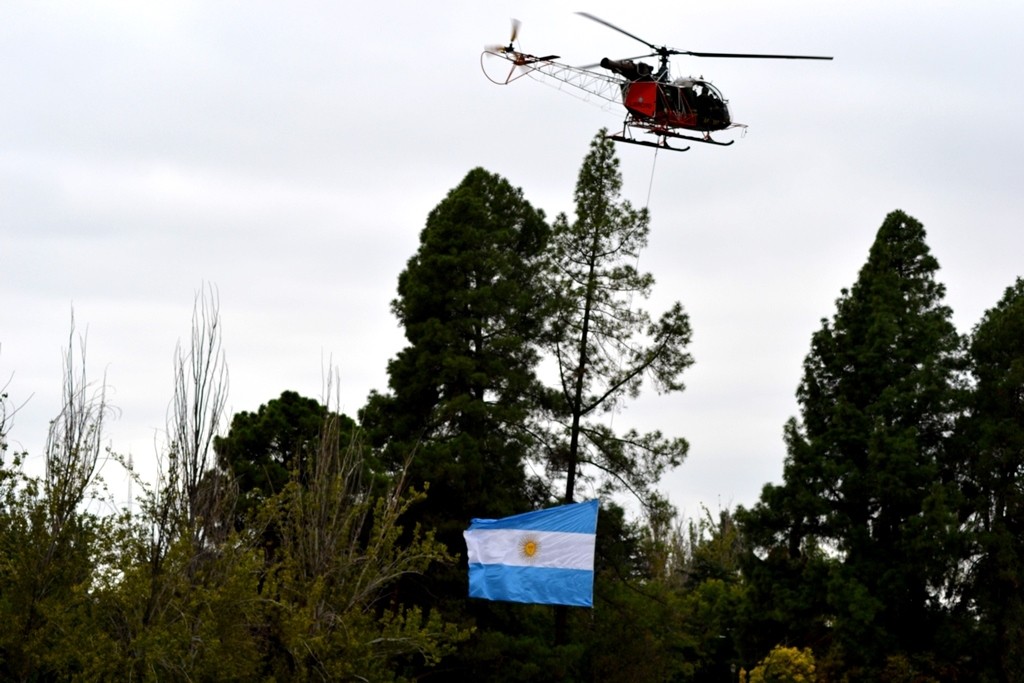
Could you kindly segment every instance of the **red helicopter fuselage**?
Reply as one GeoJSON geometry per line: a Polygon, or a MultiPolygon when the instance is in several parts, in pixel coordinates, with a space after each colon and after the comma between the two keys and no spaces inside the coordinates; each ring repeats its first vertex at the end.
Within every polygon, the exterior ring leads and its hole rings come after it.
{"type": "Polygon", "coordinates": [[[708,82],[692,81],[687,86],[651,81],[635,81],[624,86],[623,103],[627,110],[636,117],[671,128],[681,128],[704,132],[723,130],[732,124],[727,105],[718,92],[708,82]]]}
{"type": "Polygon", "coordinates": [[[701,79],[681,78],[669,82],[664,74],[655,74],[649,64],[627,60],[618,61],[603,59],[600,65],[629,80],[623,86],[623,104],[633,117],[650,125],[668,128],[680,128],[703,132],[722,130],[729,127],[732,123],[726,102],[721,93],[710,83],[701,79]]]}

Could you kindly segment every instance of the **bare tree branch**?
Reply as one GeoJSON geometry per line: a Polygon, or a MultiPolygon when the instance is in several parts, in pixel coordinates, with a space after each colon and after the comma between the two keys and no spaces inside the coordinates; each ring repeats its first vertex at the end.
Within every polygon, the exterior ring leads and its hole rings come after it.
{"type": "Polygon", "coordinates": [[[222,423],[227,398],[228,376],[222,347],[219,305],[216,290],[211,286],[196,294],[193,312],[191,340],[187,350],[178,345],[175,355],[174,393],[168,422],[171,480],[177,489],[176,495],[182,520],[189,529],[194,529],[209,510],[212,500],[201,490],[205,476],[212,466],[211,450],[212,442],[222,423]]]}
{"type": "Polygon", "coordinates": [[[73,312],[67,350],[63,358],[62,406],[60,413],[50,424],[45,449],[46,468],[44,482],[46,498],[49,502],[51,533],[55,536],[76,511],[97,471],[100,454],[103,423],[109,409],[105,397],[105,379],[96,387],[88,381],[85,368],[86,344],[84,337],[78,337],[78,360],[76,364],[74,316],[73,312]]]}

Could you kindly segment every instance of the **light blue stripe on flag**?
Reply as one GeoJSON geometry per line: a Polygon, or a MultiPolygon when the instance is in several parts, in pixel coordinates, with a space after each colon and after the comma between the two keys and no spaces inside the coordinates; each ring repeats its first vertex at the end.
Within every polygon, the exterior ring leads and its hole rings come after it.
{"type": "Polygon", "coordinates": [[[469,597],[492,600],[542,604],[556,604],[585,607],[593,607],[593,570],[582,570],[545,568],[535,568],[516,566],[471,564],[469,568],[469,597]]]}
{"type": "Polygon", "coordinates": [[[478,598],[531,603],[593,606],[593,563],[598,506],[597,499],[498,519],[474,519],[464,535],[467,544],[469,565],[469,596],[478,598]]]}

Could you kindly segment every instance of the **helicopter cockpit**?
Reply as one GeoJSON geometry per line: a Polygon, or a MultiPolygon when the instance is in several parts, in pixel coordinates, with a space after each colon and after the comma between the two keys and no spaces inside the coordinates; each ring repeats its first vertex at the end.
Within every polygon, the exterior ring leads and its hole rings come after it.
{"type": "Polygon", "coordinates": [[[690,110],[696,112],[700,124],[728,125],[730,121],[728,110],[725,99],[719,90],[709,82],[702,79],[690,77],[682,77],[673,80],[666,90],[667,97],[671,102],[671,106],[678,111],[690,110]]]}

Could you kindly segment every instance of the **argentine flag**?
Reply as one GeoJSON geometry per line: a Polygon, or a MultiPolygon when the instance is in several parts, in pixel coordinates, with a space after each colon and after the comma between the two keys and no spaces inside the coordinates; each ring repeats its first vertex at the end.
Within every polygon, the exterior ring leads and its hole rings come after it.
{"type": "Polygon", "coordinates": [[[598,505],[597,499],[498,519],[473,519],[469,528],[464,533],[468,551],[469,573],[469,597],[494,600],[593,607],[593,571],[598,505]]]}

